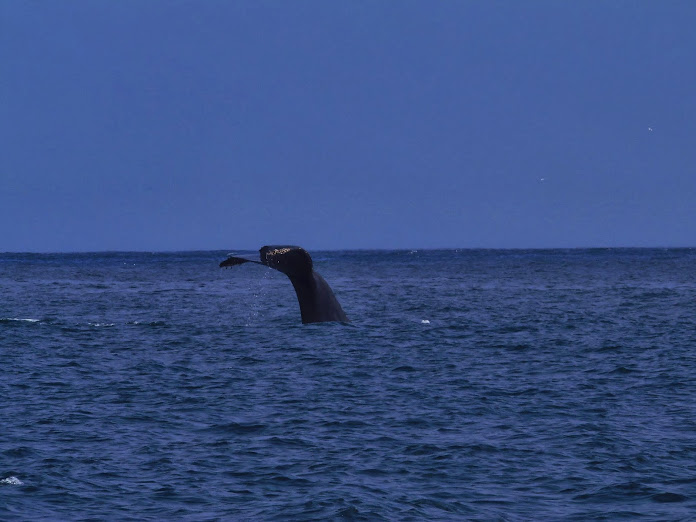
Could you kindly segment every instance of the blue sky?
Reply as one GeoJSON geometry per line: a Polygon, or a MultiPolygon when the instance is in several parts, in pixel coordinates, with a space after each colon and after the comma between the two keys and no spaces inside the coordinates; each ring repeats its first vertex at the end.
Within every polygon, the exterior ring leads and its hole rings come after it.
{"type": "Polygon", "coordinates": [[[0,0],[0,251],[48,251],[254,249],[269,243],[293,243],[312,249],[476,247],[696,246],[696,1],[653,2],[463,1],[202,1],[148,0],[47,2],[0,0]]]}

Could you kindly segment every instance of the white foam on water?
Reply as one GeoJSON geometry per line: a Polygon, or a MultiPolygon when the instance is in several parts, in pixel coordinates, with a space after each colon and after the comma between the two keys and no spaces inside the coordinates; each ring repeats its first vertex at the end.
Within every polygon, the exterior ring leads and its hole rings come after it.
{"type": "Polygon", "coordinates": [[[40,321],[39,319],[27,318],[2,318],[0,321],[5,321],[28,322],[35,323],[40,321]]]}
{"type": "Polygon", "coordinates": [[[23,485],[24,483],[16,477],[12,476],[0,480],[0,484],[9,485],[23,485]]]}
{"type": "Polygon", "coordinates": [[[421,324],[430,324],[430,321],[426,319],[422,320],[421,319],[421,324]]]}

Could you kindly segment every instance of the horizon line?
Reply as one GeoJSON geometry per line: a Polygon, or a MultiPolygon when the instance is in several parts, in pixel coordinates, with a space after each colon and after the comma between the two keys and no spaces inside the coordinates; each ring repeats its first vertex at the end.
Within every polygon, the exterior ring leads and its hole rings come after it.
{"type": "MultiPolygon", "coordinates": [[[[407,252],[452,250],[459,251],[488,250],[495,251],[529,251],[572,250],[686,250],[696,248],[696,246],[662,246],[583,246],[561,247],[409,247],[387,248],[310,248],[305,250],[316,252],[362,252],[409,251],[407,252]]],[[[112,249],[100,250],[35,251],[1,251],[0,255],[21,255],[25,254],[40,255],[108,254],[169,254],[203,252],[257,252],[256,248],[240,248],[232,249],[218,248],[216,249],[175,249],[153,250],[116,250],[112,249]]]]}

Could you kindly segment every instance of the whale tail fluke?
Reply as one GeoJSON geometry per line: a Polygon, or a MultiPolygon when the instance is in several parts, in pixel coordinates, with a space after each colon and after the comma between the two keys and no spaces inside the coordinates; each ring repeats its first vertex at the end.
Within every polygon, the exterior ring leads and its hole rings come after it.
{"type": "Polygon", "coordinates": [[[307,251],[300,247],[287,245],[287,246],[272,245],[262,247],[259,251],[260,261],[256,261],[245,257],[232,256],[220,263],[220,268],[230,267],[250,262],[264,265],[284,273],[290,277],[309,277],[312,271],[313,265],[311,257],[307,251]]]}
{"type": "Polygon", "coordinates": [[[307,251],[299,246],[282,245],[263,246],[259,251],[260,255],[260,261],[233,256],[220,263],[219,267],[230,267],[249,262],[261,264],[277,270],[288,276],[292,283],[297,295],[303,323],[335,321],[349,322],[347,318],[331,289],[324,279],[313,270],[313,263],[311,257],[307,251]]]}

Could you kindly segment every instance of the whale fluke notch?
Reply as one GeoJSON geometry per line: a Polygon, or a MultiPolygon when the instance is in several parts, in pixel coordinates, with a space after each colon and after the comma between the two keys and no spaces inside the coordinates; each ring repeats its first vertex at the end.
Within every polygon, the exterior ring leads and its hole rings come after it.
{"type": "Polygon", "coordinates": [[[233,256],[221,262],[219,267],[230,267],[249,262],[261,264],[277,270],[287,275],[294,287],[300,307],[301,316],[303,324],[334,321],[348,322],[348,319],[330,287],[323,277],[313,270],[313,263],[311,257],[307,251],[300,247],[287,245],[273,245],[260,248],[260,261],[233,256]]]}

